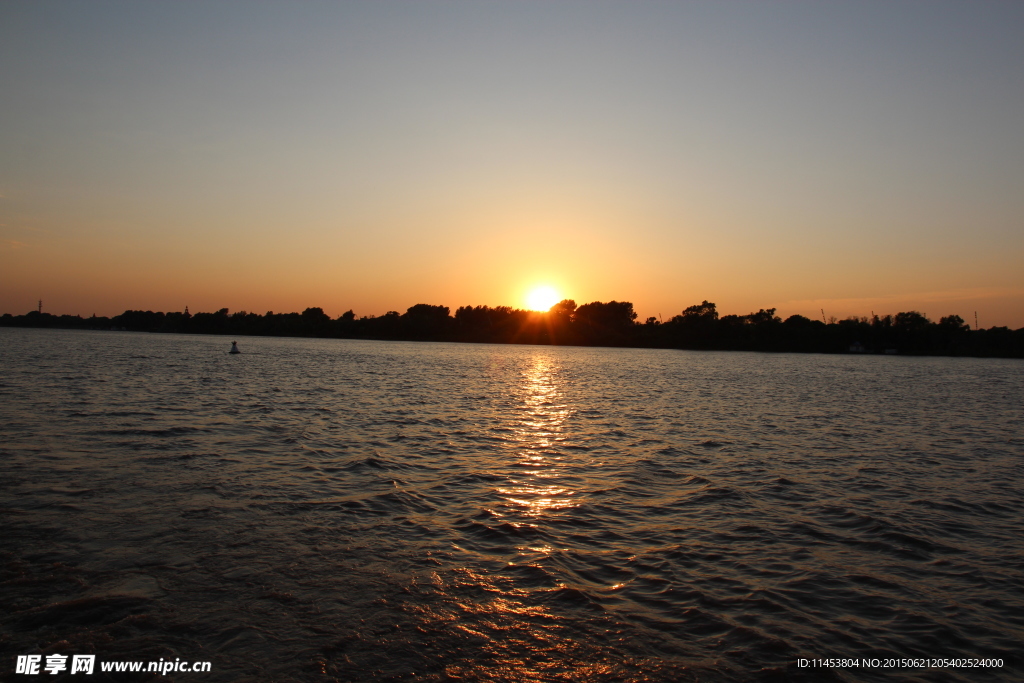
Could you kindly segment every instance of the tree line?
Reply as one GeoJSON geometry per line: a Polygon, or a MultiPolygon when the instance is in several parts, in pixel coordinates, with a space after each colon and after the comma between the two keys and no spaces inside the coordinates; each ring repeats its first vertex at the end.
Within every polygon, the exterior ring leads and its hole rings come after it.
{"type": "Polygon", "coordinates": [[[416,304],[401,314],[393,310],[381,316],[357,316],[350,310],[333,319],[318,307],[305,309],[302,313],[255,313],[222,309],[214,313],[164,312],[128,310],[114,317],[57,316],[36,311],[20,316],[5,314],[0,318],[0,327],[38,327],[204,334],[317,337],[391,340],[644,347],[657,348],[838,353],[883,353],[1024,358],[1024,328],[1013,330],[1006,327],[972,330],[960,316],[948,315],[935,322],[916,311],[826,322],[793,315],[782,321],[773,307],[744,315],[719,315],[716,305],[705,300],[664,321],[652,317],[640,322],[631,302],[592,302],[578,306],[567,298],[544,313],[503,306],[462,306],[452,314],[448,306],[416,304]]]}

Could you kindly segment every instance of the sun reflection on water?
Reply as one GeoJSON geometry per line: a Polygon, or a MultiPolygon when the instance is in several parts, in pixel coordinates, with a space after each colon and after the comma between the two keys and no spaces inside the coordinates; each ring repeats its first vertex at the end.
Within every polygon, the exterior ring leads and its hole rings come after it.
{"type": "Polygon", "coordinates": [[[540,680],[599,680],[604,671],[600,666],[582,673],[581,664],[566,670],[565,661],[591,659],[579,655],[580,645],[570,637],[567,621],[558,605],[580,603],[583,588],[568,584],[555,567],[569,549],[549,541],[558,534],[550,522],[580,505],[578,462],[566,447],[573,444],[570,423],[574,410],[566,396],[564,371],[557,361],[542,352],[528,359],[505,404],[514,411],[500,425],[505,439],[501,469],[505,479],[492,490],[498,500],[485,511],[501,522],[488,527],[489,543],[496,543],[491,559],[493,572],[478,572],[464,566],[441,591],[452,596],[456,613],[450,625],[478,644],[480,657],[464,667],[448,667],[446,675],[480,680],[509,681],[540,680]]]}
{"type": "Polygon", "coordinates": [[[539,354],[522,374],[522,383],[514,389],[514,394],[521,402],[522,417],[511,425],[513,432],[512,441],[515,445],[515,467],[520,468],[509,480],[509,484],[496,490],[516,512],[533,517],[578,506],[574,497],[577,492],[560,483],[550,481],[560,476],[567,464],[558,449],[566,441],[565,426],[572,413],[562,391],[560,367],[548,357],[539,354]]]}

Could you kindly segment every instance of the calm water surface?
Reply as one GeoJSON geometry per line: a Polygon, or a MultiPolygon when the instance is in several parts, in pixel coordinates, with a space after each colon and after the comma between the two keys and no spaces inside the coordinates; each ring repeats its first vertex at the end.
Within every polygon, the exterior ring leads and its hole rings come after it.
{"type": "Polygon", "coordinates": [[[1007,360],[799,355],[244,338],[235,357],[223,337],[0,329],[1,646],[4,677],[14,679],[14,654],[95,653],[102,659],[208,659],[214,672],[156,678],[195,681],[448,681],[1021,680],[1024,633],[1024,362],[1007,360]],[[1002,669],[810,671],[796,667],[798,657],[997,657],[1006,661],[1002,669]]]}

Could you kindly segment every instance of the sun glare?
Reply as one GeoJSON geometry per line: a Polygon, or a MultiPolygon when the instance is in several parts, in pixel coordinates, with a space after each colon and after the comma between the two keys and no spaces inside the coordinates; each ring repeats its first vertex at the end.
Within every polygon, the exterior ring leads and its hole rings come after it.
{"type": "Polygon", "coordinates": [[[527,296],[527,305],[531,310],[540,311],[546,311],[561,300],[560,294],[553,288],[549,286],[540,286],[531,290],[527,296]]]}

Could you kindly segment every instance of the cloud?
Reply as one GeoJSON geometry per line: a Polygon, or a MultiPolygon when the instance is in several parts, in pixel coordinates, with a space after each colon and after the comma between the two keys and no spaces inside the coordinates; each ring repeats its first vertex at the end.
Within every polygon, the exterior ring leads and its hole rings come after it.
{"type": "Polygon", "coordinates": [[[14,250],[29,246],[31,246],[26,243],[14,240],[8,240],[0,240],[0,248],[1,248],[14,250]]]}

